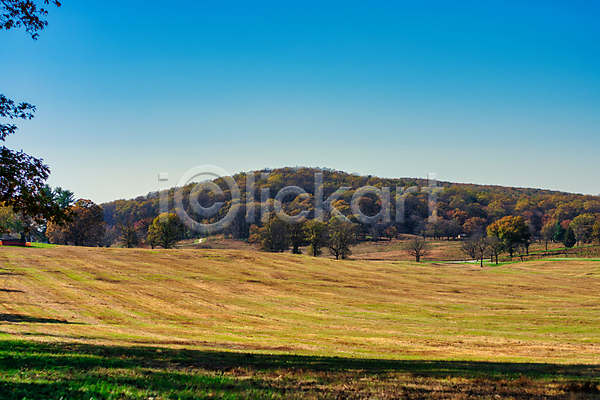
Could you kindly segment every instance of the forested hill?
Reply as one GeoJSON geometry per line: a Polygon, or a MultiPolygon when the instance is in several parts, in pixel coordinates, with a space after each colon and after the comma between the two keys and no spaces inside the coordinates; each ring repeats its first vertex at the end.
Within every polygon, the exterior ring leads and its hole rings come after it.
{"type": "MultiPolygon", "coordinates": [[[[538,238],[543,234],[544,226],[561,226],[566,229],[572,221],[597,220],[600,216],[600,197],[538,189],[455,183],[442,181],[436,182],[438,189],[432,189],[434,182],[423,179],[408,178],[390,179],[346,173],[329,169],[307,168],[280,168],[237,174],[233,176],[240,193],[240,208],[226,228],[220,232],[242,239],[248,238],[252,225],[261,226],[261,210],[273,210],[273,200],[282,189],[290,186],[302,188],[307,194],[298,197],[298,189],[294,189],[281,199],[284,213],[291,216],[307,210],[309,219],[314,217],[320,198],[326,200],[341,187],[350,187],[331,201],[333,207],[351,220],[362,225],[362,231],[370,233],[369,237],[375,237],[392,224],[398,232],[422,234],[437,237],[454,237],[460,234],[472,235],[505,216],[512,215],[522,216],[527,223],[533,236],[538,238]],[[377,193],[368,191],[358,202],[362,214],[367,217],[380,215],[377,222],[361,223],[351,211],[351,201],[357,190],[364,187],[389,188],[389,198],[385,189],[377,193]],[[322,196],[314,181],[322,173],[322,196]],[[249,174],[255,190],[247,189],[249,174]],[[433,222],[430,217],[435,210],[437,221],[433,222]]],[[[205,224],[217,223],[226,216],[232,204],[231,190],[224,178],[213,181],[221,190],[205,185],[200,189],[197,184],[191,184],[183,188],[183,209],[192,220],[205,224]],[[215,215],[200,214],[217,202],[224,203],[215,215]]],[[[119,237],[114,226],[120,224],[134,224],[142,236],[160,209],[159,192],[152,193],[129,200],[119,200],[102,204],[109,236],[119,237]]],[[[173,196],[176,189],[169,189],[168,194],[170,212],[174,210],[173,196]]],[[[331,217],[331,209],[322,206],[324,219],[331,217]]],[[[188,236],[196,236],[197,232],[189,231],[188,236]]]]}

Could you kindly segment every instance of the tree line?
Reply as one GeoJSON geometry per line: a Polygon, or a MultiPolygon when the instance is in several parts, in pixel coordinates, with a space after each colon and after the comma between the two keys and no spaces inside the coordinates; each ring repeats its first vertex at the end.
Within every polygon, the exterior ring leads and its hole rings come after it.
{"type": "MultiPolygon", "coordinates": [[[[238,211],[227,227],[221,233],[232,238],[256,243],[265,250],[270,251],[292,248],[293,253],[306,244],[306,230],[313,219],[327,227],[327,238],[335,237],[334,225],[344,217],[351,223],[353,242],[389,240],[400,234],[411,234],[434,239],[454,240],[462,235],[471,238],[495,236],[502,242],[501,251],[511,254],[521,248],[526,252],[531,241],[563,242],[567,245],[590,243],[600,238],[600,197],[544,190],[438,182],[440,188],[434,210],[436,218],[432,219],[432,205],[430,193],[420,188],[428,188],[428,181],[421,179],[386,179],[370,176],[363,176],[326,169],[304,168],[283,168],[236,174],[232,177],[240,189],[241,200],[238,211]],[[390,187],[390,197],[394,199],[397,191],[402,190],[403,219],[379,220],[369,224],[360,222],[352,212],[351,203],[357,189],[365,186],[379,188],[390,187]],[[279,224],[274,212],[275,204],[274,195],[287,186],[296,186],[307,192],[302,197],[293,193],[282,198],[280,208],[287,216],[297,216],[306,212],[305,224],[279,224]],[[315,195],[315,173],[323,174],[322,196],[326,199],[336,193],[336,197],[320,219],[316,219],[315,195]],[[510,228],[517,226],[525,240],[508,241],[510,228]],[[245,191],[249,173],[254,175],[255,185],[254,195],[245,191]],[[270,233],[282,232],[283,241],[268,239],[270,233]],[[262,198],[257,194],[266,192],[272,195],[262,198]],[[339,194],[339,187],[351,187],[339,194]],[[253,220],[248,218],[252,211],[256,214],[253,220]]],[[[49,237],[43,227],[37,230],[38,234],[52,241],[75,244],[84,242],[107,246],[120,245],[126,247],[147,246],[173,247],[173,240],[161,242],[161,234],[165,229],[159,221],[161,192],[152,192],[147,195],[128,200],[119,200],[92,206],[89,201],[80,200],[67,208],[74,215],[84,215],[94,212],[96,216],[93,220],[102,226],[102,234],[97,228],[92,241],[75,240],[76,234],[66,234],[59,224],[50,223],[49,237]]],[[[224,218],[232,207],[230,188],[222,178],[213,181],[221,190],[203,190],[201,185],[193,183],[181,189],[183,194],[183,211],[192,218],[206,224],[214,223],[224,218]],[[198,211],[198,205],[208,209],[216,203],[223,204],[216,214],[208,217],[198,211]]],[[[377,216],[384,207],[389,207],[392,215],[397,215],[399,203],[382,204],[382,198],[367,193],[358,202],[361,212],[368,216],[377,216]]],[[[186,228],[173,212],[175,188],[162,193],[169,203],[171,214],[167,219],[173,222],[172,235],[180,239],[205,236],[186,228]]],[[[5,207],[0,209],[0,229],[7,233],[10,223],[15,230],[15,221],[1,215],[11,215],[5,207]]],[[[52,189],[45,188],[48,197],[58,199],[62,189],[52,195],[52,189]]],[[[72,221],[64,226],[72,227],[78,225],[72,221]]]]}

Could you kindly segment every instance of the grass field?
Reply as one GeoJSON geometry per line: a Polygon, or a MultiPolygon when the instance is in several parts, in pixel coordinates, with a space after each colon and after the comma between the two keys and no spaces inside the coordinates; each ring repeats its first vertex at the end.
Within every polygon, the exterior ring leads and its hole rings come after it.
{"type": "Polygon", "coordinates": [[[539,260],[480,269],[478,265],[355,260],[339,261],[284,254],[272,254],[230,250],[165,250],[76,248],[59,246],[52,248],[0,248],[0,344],[1,398],[203,398],[212,396],[230,398],[423,398],[518,397],[595,398],[600,380],[600,262],[584,260],[539,260]]]}

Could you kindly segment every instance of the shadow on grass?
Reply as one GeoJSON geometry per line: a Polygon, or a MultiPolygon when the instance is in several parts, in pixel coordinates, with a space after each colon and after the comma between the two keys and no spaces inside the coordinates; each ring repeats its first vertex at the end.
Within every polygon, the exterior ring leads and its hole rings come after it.
{"type": "Polygon", "coordinates": [[[20,290],[4,289],[0,288],[0,292],[11,293],[22,293],[24,292],[20,290]]]}
{"type": "Polygon", "coordinates": [[[17,322],[38,323],[61,324],[81,324],[79,323],[66,321],[66,320],[53,319],[49,318],[42,318],[32,317],[24,315],[18,314],[14,314],[0,313],[0,322],[11,322],[15,323],[17,322]]]}
{"type": "MultiPolygon", "coordinates": [[[[358,359],[280,354],[258,354],[203,350],[172,349],[149,347],[126,347],[63,343],[44,343],[24,341],[0,340],[0,399],[22,399],[63,398],[76,399],[145,398],[152,397],[189,399],[210,397],[245,398],[297,397],[336,398],[360,398],[350,395],[356,391],[380,386],[394,394],[400,393],[407,398],[427,397],[432,393],[447,390],[447,394],[460,387],[455,384],[441,390],[439,382],[459,378],[471,379],[473,383],[464,387],[471,391],[472,397],[481,394],[472,388],[478,385],[496,389],[498,380],[509,380],[522,389],[536,380],[547,382],[560,382],[569,391],[597,394],[600,377],[600,365],[568,365],[533,363],[358,359]],[[411,389],[407,386],[398,386],[399,376],[407,376],[421,382],[429,380],[436,381],[436,389],[430,389],[425,383],[422,388],[411,389]],[[367,380],[373,387],[355,386],[346,393],[345,388],[367,380]]],[[[516,389],[508,395],[524,398],[538,397],[529,392],[522,394],[516,389]]]]}

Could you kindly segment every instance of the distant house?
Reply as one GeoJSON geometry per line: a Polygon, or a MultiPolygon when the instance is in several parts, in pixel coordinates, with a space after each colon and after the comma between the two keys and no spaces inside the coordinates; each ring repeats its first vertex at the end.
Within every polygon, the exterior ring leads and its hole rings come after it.
{"type": "Polygon", "coordinates": [[[458,239],[466,239],[467,237],[467,235],[462,233],[458,235],[457,238],[458,239]]]}

